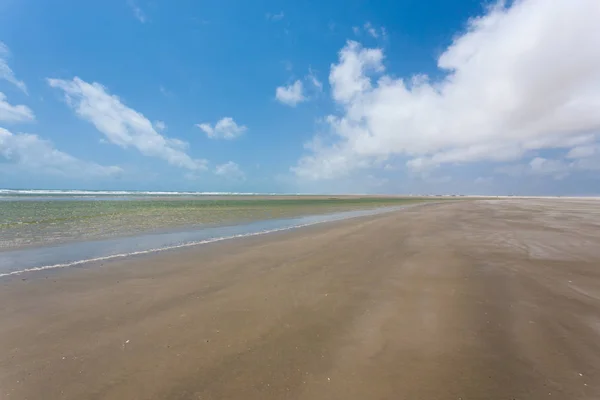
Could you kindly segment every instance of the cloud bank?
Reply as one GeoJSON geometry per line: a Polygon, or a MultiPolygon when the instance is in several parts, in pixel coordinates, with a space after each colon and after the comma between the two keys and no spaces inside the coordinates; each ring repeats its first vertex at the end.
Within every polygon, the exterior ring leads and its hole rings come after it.
{"type": "Polygon", "coordinates": [[[291,170],[300,178],[312,180],[339,178],[357,170],[382,167],[390,159],[401,159],[409,170],[419,172],[431,170],[443,165],[479,162],[524,165],[528,171],[546,171],[557,178],[562,176],[559,170],[590,170],[597,164],[595,151],[600,129],[600,8],[598,0],[521,0],[508,7],[501,2],[484,15],[470,20],[467,27],[438,58],[438,67],[445,77],[435,80],[423,74],[404,79],[386,73],[383,49],[366,47],[349,40],[339,54],[339,61],[331,66],[329,78],[333,99],[343,112],[325,117],[326,132],[315,136],[306,146],[307,152],[291,170]],[[550,149],[586,156],[577,161],[548,160],[537,154],[550,149]]]}

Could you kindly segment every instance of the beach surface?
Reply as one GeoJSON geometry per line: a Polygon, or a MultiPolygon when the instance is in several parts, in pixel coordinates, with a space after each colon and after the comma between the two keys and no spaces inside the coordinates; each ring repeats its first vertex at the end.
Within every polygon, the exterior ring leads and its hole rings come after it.
{"type": "Polygon", "coordinates": [[[285,232],[245,238],[94,265],[26,274],[0,280],[0,399],[479,399],[600,399],[600,200],[515,200],[464,200],[410,207],[400,211],[313,226],[285,232]]]}

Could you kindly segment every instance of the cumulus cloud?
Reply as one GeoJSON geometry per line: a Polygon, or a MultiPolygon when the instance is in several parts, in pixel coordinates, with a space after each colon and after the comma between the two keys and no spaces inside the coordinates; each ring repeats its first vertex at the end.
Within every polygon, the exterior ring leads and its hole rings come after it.
{"type": "Polygon", "coordinates": [[[307,100],[303,93],[303,89],[304,90],[302,81],[296,80],[293,84],[286,86],[281,86],[276,88],[276,99],[280,102],[289,106],[294,107],[298,104],[302,102],[307,100]]]}
{"type": "Polygon", "coordinates": [[[0,41],[0,79],[4,79],[17,87],[27,95],[27,88],[24,82],[17,79],[13,71],[9,66],[7,61],[10,56],[10,51],[8,47],[4,43],[0,41]]]}
{"type": "Polygon", "coordinates": [[[15,134],[3,128],[0,128],[0,167],[5,169],[7,164],[12,165],[29,172],[37,174],[50,174],[71,177],[107,177],[116,176],[122,173],[122,169],[117,166],[104,166],[79,159],[56,149],[50,141],[45,140],[34,134],[19,133],[15,134]]]}
{"type": "MultiPolygon", "coordinates": [[[[362,168],[374,168],[384,165],[385,160],[401,158],[407,160],[407,167],[415,170],[436,168],[441,165],[475,162],[505,163],[518,161],[544,149],[569,149],[596,144],[600,125],[600,3],[596,0],[520,0],[506,7],[502,1],[481,16],[470,20],[467,27],[438,58],[438,66],[445,74],[444,78],[434,81],[424,74],[402,79],[385,72],[383,49],[364,47],[350,40],[340,52],[338,62],[332,65],[329,79],[334,100],[343,110],[339,115],[327,116],[327,132],[316,136],[306,147],[308,151],[292,169],[300,177],[312,179],[336,178],[362,168]]],[[[561,166],[538,160],[527,166],[532,171],[557,171],[561,166]]]]}
{"type": "Polygon", "coordinates": [[[233,180],[245,180],[245,174],[240,168],[238,164],[230,160],[229,162],[216,166],[214,172],[217,175],[226,179],[233,180]]]}
{"type": "Polygon", "coordinates": [[[355,96],[371,92],[372,88],[371,79],[366,75],[371,72],[379,72],[383,71],[383,51],[380,49],[364,49],[358,42],[352,41],[348,41],[347,45],[340,51],[339,56],[340,62],[331,66],[329,80],[333,90],[333,97],[336,102],[344,104],[350,103],[354,100],[362,100],[360,99],[355,99],[355,96]]]}
{"type": "Polygon", "coordinates": [[[123,148],[134,148],[144,155],[162,159],[172,165],[194,171],[206,169],[206,160],[193,159],[184,151],[187,146],[186,142],[165,137],[159,134],[151,122],[142,114],[122,103],[119,97],[110,94],[105,87],[98,83],[88,83],[76,77],[72,80],[48,79],[49,85],[64,92],[67,103],[76,113],[79,117],[92,123],[105,137],[107,141],[123,148]]]}
{"type": "Polygon", "coordinates": [[[229,117],[225,117],[220,120],[212,127],[211,124],[207,123],[196,124],[196,126],[206,133],[209,138],[214,139],[220,139],[231,140],[236,138],[242,135],[247,129],[247,127],[243,125],[239,125],[235,122],[233,118],[229,117]]]}
{"type": "Polygon", "coordinates": [[[310,96],[323,91],[323,84],[317,77],[315,73],[312,69],[309,69],[309,73],[302,79],[308,83],[308,90],[301,79],[299,79],[289,85],[284,85],[276,88],[276,93],[275,98],[283,104],[294,107],[298,104],[309,100],[310,96]]]}
{"type": "Polygon", "coordinates": [[[34,115],[31,109],[24,105],[12,105],[8,103],[6,97],[4,93],[0,92],[0,121],[5,122],[17,122],[30,121],[35,119],[34,115]]]}

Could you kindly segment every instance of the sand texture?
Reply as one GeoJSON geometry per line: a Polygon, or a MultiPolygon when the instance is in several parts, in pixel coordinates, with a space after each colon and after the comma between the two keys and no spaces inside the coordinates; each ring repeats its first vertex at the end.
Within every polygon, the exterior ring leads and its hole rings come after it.
{"type": "Polygon", "coordinates": [[[600,399],[600,201],[526,199],[522,200],[470,200],[420,206],[388,214],[320,225],[288,232],[236,240],[97,265],[26,275],[0,281],[0,399],[425,399],[600,399]]]}

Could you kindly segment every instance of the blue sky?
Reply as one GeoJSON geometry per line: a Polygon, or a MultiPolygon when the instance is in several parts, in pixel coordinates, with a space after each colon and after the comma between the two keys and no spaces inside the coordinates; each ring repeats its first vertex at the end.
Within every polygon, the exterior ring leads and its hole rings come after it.
{"type": "Polygon", "coordinates": [[[283,192],[545,194],[600,194],[600,148],[596,141],[600,123],[600,7],[596,0],[528,0],[498,3],[475,0],[298,1],[206,1],[126,0],[84,1],[0,0],[0,188],[52,188],[283,192]]]}

